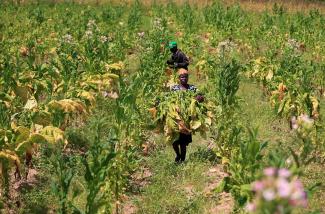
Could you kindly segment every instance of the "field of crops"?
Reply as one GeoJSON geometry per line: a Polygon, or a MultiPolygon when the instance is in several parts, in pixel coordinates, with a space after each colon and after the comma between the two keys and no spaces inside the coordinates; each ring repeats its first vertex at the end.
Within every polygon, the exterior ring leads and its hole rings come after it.
{"type": "Polygon", "coordinates": [[[325,213],[324,165],[325,161],[325,18],[323,6],[298,12],[276,3],[266,11],[248,11],[239,4],[226,5],[217,1],[206,1],[204,5],[167,3],[142,4],[142,2],[90,4],[44,2],[17,4],[0,1],[0,203],[1,213],[241,213],[325,213]],[[177,77],[177,71],[167,69],[166,60],[170,58],[169,41],[177,41],[179,47],[190,59],[190,83],[196,85],[204,96],[204,103],[199,103],[187,95],[171,93],[169,86],[177,77]],[[170,144],[177,134],[179,120],[183,121],[185,126],[195,134],[186,162],[174,165],[174,157],[170,144]]]}

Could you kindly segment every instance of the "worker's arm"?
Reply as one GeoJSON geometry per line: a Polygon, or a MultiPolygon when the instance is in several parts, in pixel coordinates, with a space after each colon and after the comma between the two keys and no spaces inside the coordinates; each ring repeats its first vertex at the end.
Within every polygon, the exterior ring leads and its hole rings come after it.
{"type": "Polygon", "coordinates": [[[204,102],[204,96],[201,94],[197,94],[195,98],[199,103],[204,102]]]}
{"type": "Polygon", "coordinates": [[[204,98],[205,99],[203,94],[204,93],[200,92],[199,91],[194,85],[190,85],[190,86],[189,90],[195,93],[195,98],[198,102],[202,103],[200,102],[204,102],[204,98]]]}
{"type": "Polygon", "coordinates": [[[167,64],[170,65],[174,65],[174,61],[171,57],[168,61],[167,59],[167,64]]]}

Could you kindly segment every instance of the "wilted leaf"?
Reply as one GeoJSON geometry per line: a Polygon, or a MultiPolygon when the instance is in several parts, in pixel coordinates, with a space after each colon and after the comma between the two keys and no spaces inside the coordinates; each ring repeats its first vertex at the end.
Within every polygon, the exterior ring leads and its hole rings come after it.
{"type": "Polygon", "coordinates": [[[211,126],[212,122],[212,119],[210,117],[206,117],[208,118],[205,118],[205,124],[209,126],[211,126]]]}
{"type": "Polygon", "coordinates": [[[47,126],[47,125],[51,124],[52,118],[52,116],[50,112],[44,111],[39,111],[37,112],[33,115],[32,120],[35,124],[39,124],[43,126],[47,126]]]}
{"type": "Polygon", "coordinates": [[[124,63],[120,61],[121,62],[110,64],[106,64],[105,66],[107,70],[119,71],[123,69],[124,67],[124,63]]]}
{"type": "Polygon", "coordinates": [[[18,156],[15,152],[8,150],[4,150],[0,151],[0,159],[6,159],[10,161],[15,162],[19,165],[20,164],[20,160],[18,156]]]}
{"type": "Polygon", "coordinates": [[[56,127],[50,126],[48,126],[44,128],[40,131],[40,133],[46,140],[48,142],[51,144],[56,144],[62,142],[65,144],[67,143],[67,142],[64,136],[64,132],[60,129],[56,127]]]}
{"type": "Polygon", "coordinates": [[[198,121],[191,121],[190,124],[191,129],[194,130],[198,129],[202,124],[201,121],[197,120],[198,121]]]}
{"type": "Polygon", "coordinates": [[[86,109],[82,102],[78,101],[76,101],[69,99],[62,99],[64,100],[56,101],[51,101],[48,105],[48,107],[49,109],[57,111],[60,110],[66,113],[86,113],[86,109]]]}
{"type": "Polygon", "coordinates": [[[80,93],[79,91],[78,97],[80,97],[89,101],[90,105],[93,106],[96,104],[96,100],[93,94],[87,91],[81,91],[80,93]]]}
{"type": "Polygon", "coordinates": [[[24,107],[24,109],[29,110],[31,110],[37,107],[38,104],[37,103],[36,99],[33,97],[29,99],[26,103],[24,107]]]}
{"type": "Polygon", "coordinates": [[[153,119],[155,119],[157,115],[157,111],[156,107],[153,107],[148,110],[150,113],[153,119]]]}
{"type": "Polygon", "coordinates": [[[266,77],[266,80],[270,81],[273,77],[274,74],[272,70],[269,70],[269,71],[266,77]]]}
{"type": "Polygon", "coordinates": [[[17,137],[15,143],[18,144],[22,143],[23,141],[27,141],[29,137],[30,133],[30,130],[26,127],[20,126],[15,129],[17,130],[14,130],[17,135],[17,137]]]}
{"type": "Polygon", "coordinates": [[[17,96],[21,98],[23,102],[27,102],[31,95],[31,89],[27,86],[16,86],[15,88],[14,86],[14,91],[16,95],[17,96]]]}

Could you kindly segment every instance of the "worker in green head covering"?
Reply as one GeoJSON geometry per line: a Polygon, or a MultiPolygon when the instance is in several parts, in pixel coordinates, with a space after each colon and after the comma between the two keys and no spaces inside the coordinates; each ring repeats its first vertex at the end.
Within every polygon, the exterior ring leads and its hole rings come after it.
{"type": "Polygon", "coordinates": [[[182,68],[188,70],[189,60],[186,56],[181,50],[177,48],[177,43],[174,41],[173,41],[169,43],[169,48],[172,53],[171,59],[167,60],[167,65],[168,63],[169,67],[177,69],[182,68]]]}

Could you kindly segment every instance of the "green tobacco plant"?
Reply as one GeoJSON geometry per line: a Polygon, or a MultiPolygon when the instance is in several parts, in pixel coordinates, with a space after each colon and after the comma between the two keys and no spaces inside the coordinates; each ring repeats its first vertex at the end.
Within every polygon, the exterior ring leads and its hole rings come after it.
{"type": "Polygon", "coordinates": [[[247,129],[247,137],[240,136],[244,134],[241,132],[239,133],[237,139],[237,148],[232,150],[231,158],[228,164],[228,170],[229,176],[225,177],[217,189],[218,192],[225,191],[231,193],[236,200],[237,206],[242,207],[252,195],[252,193],[250,190],[250,183],[257,179],[263,167],[263,163],[262,161],[263,155],[263,151],[267,145],[267,142],[260,142],[257,138],[257,130],[247,129]]]}
{"type": "Polygon", "coordinates": [[[131,6],[130,11],[127,22],[128,23],[128,27],[132,30],[136,29],[141,24],[142,14],[142,6],[139,0],[136,0],[131,6]]]}
{"type": "Polygon", "coordinates": [[[101,210],[107,212],[111,209],[111,204],[106,202],[111,201],[111,193],[110,189],[106,186],[106,179],[110,172],[110,168],[113,161],[116,156],[114,149],[114,141],[116,140],[114,136],[111,136],[110,140],[103,142],[101,139],[102,132],[107,123],[104,119],[99,119],[96,123],[94,128],[95,132],[94,140],[93,144],[90,148],[86,155],[82,160],[82,162],[85,168],[85,173],[84,177],[86,182],[85,189],[87,190],[87,194],[86,207],[85,214],[97,213],[101,210]]]}
{"type": "Polygon", "coordinates": [[[238,105],[238,98],[236,94],[239,87],[239,77],[240,67],[234,59],[229,62],[222,62],[221,64],[217,64],[214,62],[209,61],[214,71],[211,76],[215,85],[217,85],[216,90],[214,93],[217,98],[218,107],[215,112],[216,116],[216,128],[213,132],[212,138],[214,139],[217,146],[218,150],[216,151],[217,155],[221,157],[224,163],[227,163],[231,157],[232,149],[238,147],[237,142],[237,136],[241,129],[238,122],[237,115],[239,106],[238,105]]]}
{"type": "Polygon", "coordinates": [[[221,67],[221,70],[219,74],[218,87],[218,99],[220,103],[221,106],[225,108],[235,108],[238,103],[238,99],[236,96],[237,91],[238,91],[240,79],[239,78],[239,73],[241,68],[235,60],[230,61],[232,62],[226,64],[221,67]]]}
{"type": "Polygon", "coordinates": [[[220,2],[215,1],[212,5],[207,6],[204,10],[204,14],[205,22],[218,28],[218,29],[222,29],[226,31],[230,31],[232,32],[239,28],[240,28],[247,25],[248,23],[248,19],[246,19],[245,15],[239,5],[234,6],[226,9],[220,2]]]}
{"type": "Polygon", "coordinates": [[[64,155],[65,154],[61,154],[61,151],[57,151],[59,152],[54,152],[54,153],[51,158],[52,159],[52,163],[54,167],[56,176],[57,176],[56,181],[52,183],[52,190],[55,195],[58,196],[60,208],[59,211],[60,214],[64,214],[71,213],[71,210],[75,210],[76,213],[78,209],[74,207],[72,203],[73,199],[77,196],[78,192],[74,192],[73,195],[72,199],[69,199],[69,193],[71,182],[75,173],[75,161],[73,161],[73,157],[69,157],[64,155]]]}

